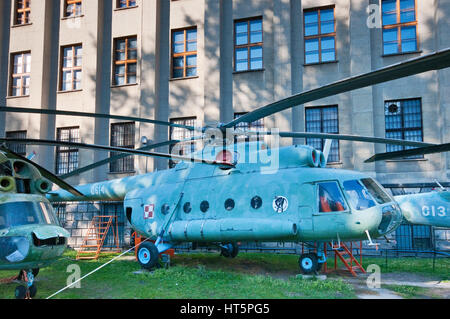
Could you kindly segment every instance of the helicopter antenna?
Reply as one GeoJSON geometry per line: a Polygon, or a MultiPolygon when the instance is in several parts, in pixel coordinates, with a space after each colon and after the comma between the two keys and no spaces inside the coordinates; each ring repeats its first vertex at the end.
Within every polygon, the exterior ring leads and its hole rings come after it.
{"type": "Polygon", "coordinates": [[[325,142],[323,150],[324,157],[325,155],[326,162],[328,162],[328,158],[331,148],[332,140],[330,139],[326,139],[325,142]]]}
{"type": "Polygon", "coordinates": [[[441,185],[437,179],[434,179],[435,183],[438,185],[442,192],[443,191],[447,191],[447,189],[441,185]]]}

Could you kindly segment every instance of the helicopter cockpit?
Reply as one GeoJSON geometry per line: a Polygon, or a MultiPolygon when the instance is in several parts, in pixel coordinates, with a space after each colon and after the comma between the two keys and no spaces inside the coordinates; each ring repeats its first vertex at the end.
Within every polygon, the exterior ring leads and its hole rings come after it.
{"type": "Polygon", "coordinates": [[[22,202],[9,202],[0,205],[0,230],[13,227],[28,225],[53,225],[60,226],[56,217],[50,204],[42,201],[24,201],[22,202]]]}

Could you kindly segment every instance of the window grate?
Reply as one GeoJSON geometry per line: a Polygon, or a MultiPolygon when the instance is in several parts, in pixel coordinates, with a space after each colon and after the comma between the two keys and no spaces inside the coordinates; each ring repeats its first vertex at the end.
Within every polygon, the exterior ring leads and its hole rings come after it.
{"type": "MultiPolygon", "coordinates": [[[[196,132],[188,130],[183,128],[177,127],[170,127],[170,140],[183,140],[188,139],[194,137],[196,132]]],[[[191,142],[189,143],[185,143],[182,145],[178,145],[180,148],[174,151],[175,145],[171,145],[169,149],[170,153],[174,152],[178,153],[175,155],[186,155],[192,153],[196,151],[196,142],[191,142]]],[[[186,118],[172,119],[169,121],[173,124],[176,124],[195,127],[197,123],[196,117],[188,117],[186,118]]],[[[169,160],[169,168],[175,167],[177,161],[169,160]]]]}
{"type": "MultiPolygon", "coordinates": [[[[58,146],[56,149],[56,166],[55,170],[57,175],[62,175],[67,174],[77,169],[79,165],[79,149],[71,147],[66,147],[58,146]]],[[[57,139],[58,141],[79,143],[81,141],[79,127],[70,127],[66,128],[57,128],[57,139]]]]}
{"type": "MultiPolygon", "coordinates": [[[[22,156],[26,156],[26,144],[11,143],[7,143],[6,146],[12,151],[22,156]]],[[[27,138],[27,132],[26,130],[24,131],[18,131],[6,132],[6,138],[25,139],[27,138]]]]}
{"type": "MultiPolygon", "coordinates": [[[[135,149],[135,125],[134,121],[129,123],[117,123],[111,124],[111,146],[135,149]]],[[[134,171],[134,156],[127,156],[127,157],[119,159],[115,161],[110,164],[110,172],[115,173],[130,172],[134,171]]],[[[111,152],[111,157],[122,154],[117,152],[111,152]]]]}

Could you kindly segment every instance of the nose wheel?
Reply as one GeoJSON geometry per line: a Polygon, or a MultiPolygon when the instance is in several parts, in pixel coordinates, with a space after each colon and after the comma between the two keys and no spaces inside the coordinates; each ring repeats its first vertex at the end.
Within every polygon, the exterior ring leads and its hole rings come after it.
{"type": "Polygon", "coordinates": [[[313,253],[308,253],[306,254],[302,254],[299,259],[299,266],[303,274],[307,274],[305,275],[317,273],[320,269],[323,263],[319,263],[319,259],[317,254],[313,253]]]}

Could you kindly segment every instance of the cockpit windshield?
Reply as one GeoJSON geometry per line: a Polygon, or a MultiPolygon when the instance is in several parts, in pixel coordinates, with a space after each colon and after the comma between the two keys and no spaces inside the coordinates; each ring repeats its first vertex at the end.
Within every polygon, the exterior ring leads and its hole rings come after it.
{"type": "Polygon", "coordinates": [[[16,226],[36,224],[46,224],[59,225],[58,221],[55,216],[52,208],[49,203],[41,202],[11,202],[0,205],[0,229],[3,229],[16,226]]]}
{"type": "Polygon", "coordinates": [[[382,204],[387,203],[392,201],[388,194],[371,178],[366,178],[361,180],[361,181],[370,193],[375,200],[380,204],[382,204]]]}
{"type": "Polygon", "coordinates": [[[325,182],[321,183],[318,183],[319,193],[319,212],[337,212],[346,211],[347,209],[346,203],[341,192],[337,182],[325,182]]]}
{"type": "Polygon", "coordinates": [[[344,181],[343,185],[351,206],[357,210],[364,210],[376,206],[375,202],[366,189],[361,183],[360,181],[356,180],[352,180],[348,181],[344,181]]]}

